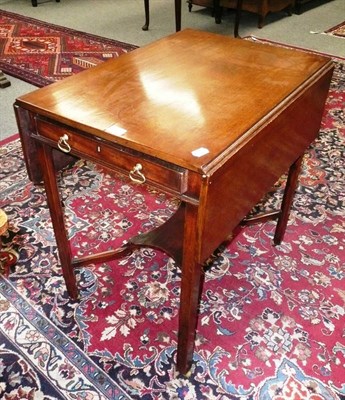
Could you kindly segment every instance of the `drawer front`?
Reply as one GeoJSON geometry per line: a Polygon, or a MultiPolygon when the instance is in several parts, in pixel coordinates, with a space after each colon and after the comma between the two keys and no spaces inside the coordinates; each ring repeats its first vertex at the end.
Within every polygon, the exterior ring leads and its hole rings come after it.
{"type": "Polygon", "coordinates": [[[128,175],[131,180],[138,183],[142,183],[147,181],[165,189],[170,192],[181,194],[187,192],[187,180],[188,170],[166,163],[160,159],[155,160],[138,152],[127,149],[114,144],[108,143],[101,139],[91,137],[64,127],[58,126],[44,120],[37,119],[37,130],[38,134],[37,139],[46,142],[50,145],[72,155],[91,160],[128,175]]]}

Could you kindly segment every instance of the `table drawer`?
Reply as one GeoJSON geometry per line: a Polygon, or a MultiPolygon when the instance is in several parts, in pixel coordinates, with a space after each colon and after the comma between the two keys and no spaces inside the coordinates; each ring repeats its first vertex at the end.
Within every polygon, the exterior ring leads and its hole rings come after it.
{"type": "Polygon", "coordinates": [[[150,182],[171,192],[182,194],[187,191],[187,179],[188,171],[175,165],[158,160],[134,150],[123,147],[115,143],[107,142],[103,139],[96,137],[91,137],[84,133],[78,132],[68,128],[56,125],[41,119],[37,119],[37,140],[46,141],[53,147],[70,154],[78,156],[85,159],[89,159],[123,173],[129,176],[132,181],[139,183],[150,182]]]}

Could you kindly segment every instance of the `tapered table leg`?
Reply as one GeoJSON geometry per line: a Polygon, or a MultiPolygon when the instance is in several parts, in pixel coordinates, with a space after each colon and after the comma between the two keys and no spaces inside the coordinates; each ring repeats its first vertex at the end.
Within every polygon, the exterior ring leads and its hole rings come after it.
{"type": "MultiPolygon", "coordinates": [[[[146,234],[140,235],[129,242],[127,247],[114,252],[104,253],[104,259],[112,259],[133,248],[143,246],[152,246],[167,250],[181,265],[181,286],[177,359],[177,370],[183,374],[188,372],[192,364],[197,321],[197,313],[203,279],[203,267],[198,261],[198,250],[200,245],[197,232],[198,206],[183,202],[172,218],[155,230],[146,234]],[[183,242],[180,241],[181,235],[183,242]]],[[[61,205],[61,201],[56,179],[56,174],[52,154],[53,149],[47,145],[41,143],[38,147],[41,168],[43,172],[47,199],[59,253],[61,265],[69,296],[75,300],[78,296],[78,292],[73,267],[93,261],[88,257],[80,262],[72,260],[71,250],[67,232],[64,221],[64,213],[61,205]]],[[[94,261],[98,260],[96,255],[94,261]]]]}
{"type": "Polygon", "coordinates": [[[279,245],[283,240],[283,239],[288,221],[291,207],[298,182],[298,178],[300,173],[303,159],[303,156],[301,156],[290,166],[287,180],[280,209],[275,211],[261,214],[246,218],[241,222],[241,225],[247,225],[264,222],[268,220],[277,219],[277,224],[273,241],[275,245],[279,245]]]}
{"type": "Polygon", "coordinates": [[[179,318],[178,344],[177,355],[177,369],[180,373],[185,374],[189,371],[192,363],[197,323],[197,313],[203,279],[203,266],[197,262],[198,246],[197,221],[198,207],[188,204],[186,204],[186,210],[184,228],[182,264],[180,305],[179,318]]]}
{"type": "Polygon", "coordinates": [[[78,293],[75,276],[72,265],[72,259],[71,250],[64,221],[64,215],[62,207],[56,179],[56,175],[52,153],[53,149],[49,146],[43,144],[38,146],[40,163],[43,174],[48,205],[51,217],[57,245],[59,252],[60,261],[64,278],[69,296],[73,299],[77,299],[78,293]]]}
{"type": "Polygon", "coordinates": [[[290,210],[294,196],[295,191],[297,187],[299,174],[300,174],[303,158],[303,156],[301,156],[292,164],[289,170],[288,177],[283,197],[281,208],[278,219],[275,235],[273,240],[275,245],[278,245],[282,242],[285,232],[289,217],[290,210]]]}

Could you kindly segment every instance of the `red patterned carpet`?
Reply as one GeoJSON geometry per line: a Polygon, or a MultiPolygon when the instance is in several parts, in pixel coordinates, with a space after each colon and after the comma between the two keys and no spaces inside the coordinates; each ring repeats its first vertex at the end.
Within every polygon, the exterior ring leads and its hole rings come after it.
{"type": "MultiPolygon", "coordinates": [[[[119,261],[88,266],[77,271],[78,284],[81,290],[81,299],[75,303],[69,300],[61,274],[48,210],[43,189],[32,185],[27,179],[19,141],[12,141],[1,147],[0,204],[10,218],[9,234],[3,238],[5,248],[16,250],[20,256],[8,279],[0,279],[0,339],[4,346],[0,352],[0,397],[14,399],[14,393],[20,393],[21,398],[43,398],[66,399],[135,399],[298,400],[339,400],[345,397],[345,289],[345,223],[344,170],[345,144],[344,108],[345,94],[345,63],[338,61],[319,138],[307,152],[301,179],[284,242],[275,248],[271,243],[275,227],[274,221],[247,227],[239,230],[233,241],[222,246],[209,260],[200,311],[194,366],[190,377],[175,375],[176,334],[179,299],[179,268],[163,253],[150,249],[143,249],[119,261]]],[[[171,215],[176,206],[176,201],[148,187],[129,185],[126,180],[92,164],[81,161],[61,176],[60,182],[74,254],[89,253],[94,248],[117,247],[134,232],[147,230],[171,215]]],[[[260,207],[275,208],[280,200],[279,191],[268,197],[260,207]]]]}
{"type": "Polygon", "coordinates": [[[93,66],[110,58],[114,58],[138,47],[133,45],[93,35],[47,23],[31,18],[0,10],[0,68],[3,72],[38,86],[43,86],[49,83],[59,80],[93,66]]]}
{"type": "Polygon", "coordinates": [[[325,33],[329,35],[336,36],[343,38],[345,38],[345,21],[340,24],[336,26],[329,29],[330,30],[325,31],[325,33]]]}

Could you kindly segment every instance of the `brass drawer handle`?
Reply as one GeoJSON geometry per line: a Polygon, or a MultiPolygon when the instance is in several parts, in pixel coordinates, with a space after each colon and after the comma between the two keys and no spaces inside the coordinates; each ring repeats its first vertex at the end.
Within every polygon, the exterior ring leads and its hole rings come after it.
{"type": "Polygon", "coordinates": [[[134,166],[134,168],[129,172],[129,176],[132,181],[138,183],[142,184],[146,181],[146,177],[144,175],[141,171],[143,168],[141,164],[139,163],[134,166]]]}
{"type": "Polygon", "coordinates": [[[71,151],[71,147],[68,142],[69,138],[67,134],[63,134],[65,135],[61,136],[58,142],[58,148],[62,151],[66,153],[69,153],[71,151]]]}

